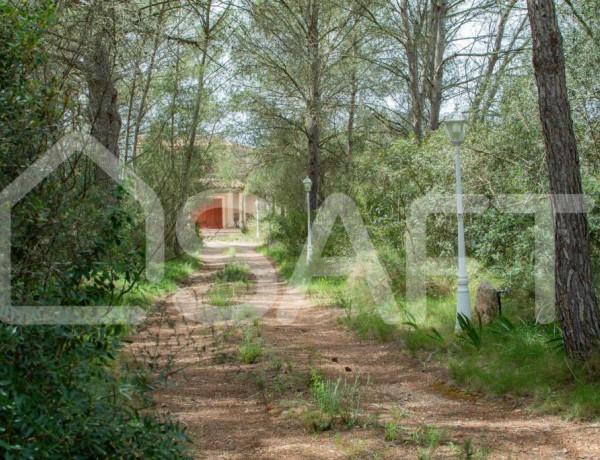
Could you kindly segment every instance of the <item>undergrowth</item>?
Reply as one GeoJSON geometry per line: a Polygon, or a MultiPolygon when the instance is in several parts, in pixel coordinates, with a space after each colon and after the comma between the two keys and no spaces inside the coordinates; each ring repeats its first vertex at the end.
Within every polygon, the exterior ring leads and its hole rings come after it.
{"type": "MultiPolygon", "coordinates": [[[[503,314],[488,325],[479,325],[478,321],[460,318],[462,333],[457,335],[454,331],[456,320],[456,297],[453,289],[449,290],[445,282],[432,283],[436,290],[428,290],[426,318],[416,321],[411,313],[412,305],[407,305],[401,297],[397,297],[400,313],[396,324],[388,324],[379,315],[364,282],[353,280],[329,282],[318,278],[311,281],[310,286],[318,286],[319,295],[328,296],[330,303],[343,310],[340,321],[356,332],[362,338],[369,338],[381,341],[395,341],[426,363],[434,357],[447,366],[453,380],[470,391],[511,398],[535,411],[560,414],[566,417],[593,419],[600,417],[600,356],[594,357],[585,365],[571,362],[564,354],[560,329],[557,323],[543,325],[535,323],[533,299],[519,291],[503,296],[503,314]]],[[[262,250],[279,264],[285,277],[290,277],[296,262],[296,255],[281,244],[275,244],[262,250]]],[[[472,287],[477,285],[476,280],[472,280],[472,287]]],[[[403,265],[395,261],[397,267],[403,265]]]]}
{"type": "Polygon", "coordinates": [[[261,341],[262,330],[259,322],[255,319],[252,325],[250,325],[245,328],[242,342],[237,350],[236,356],[238,361],[247,364],[253,364],[262,356],[262,339],[261,341]]]}
{"type": "Polygon", "coordinates": [[[360,407],[360,378],[358,374],[352,382],[340,377],[335,380],[326,379],[319,373],[313,369],[310,375],[309,383],[310,405],[303,413],[304,423],[308,428],[317,432],[327,430],[338,426],[353,427],[359,421],[360,407]]]}
{"type": "Polygon", "coordinates": [[[119,303],[121,305],[128,305],[145,307],[150,305],[161,296],[174,292],[177,288],[180,282],[195,272],[201,265],[200,260],[187,254],[164,262],[164,276],[161,281],[154,283],[144,280],[140,282],[129,292],[124,295],[119,303]]]}

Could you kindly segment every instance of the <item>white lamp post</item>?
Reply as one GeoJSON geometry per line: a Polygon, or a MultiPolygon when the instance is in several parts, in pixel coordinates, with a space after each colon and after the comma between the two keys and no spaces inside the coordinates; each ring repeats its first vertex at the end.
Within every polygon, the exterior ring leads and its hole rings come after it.
{"type": "Polygon", "coordinates": [[[304,188],[306,193],[307,215],[308,234],[307,247],[307,264],[311,263],[312,257],[312,236],[310,214],[311,211],[310,206],[310,192],[312,188],[312,183],[311,179],[307,176],[303,181],[304,188]]]}
{"type": "Polygon", "coordinates": [[[256,238],[258,238],[260,237],[259,218],[259,201],[257,198],[255,201],[256,221],[256,238]]]}
{"type": "Polygon", "coordinates": [[[456,184],[457,206],[458,228],[458,278],[457,301],[457,319],[455,327],[456,332],[460,332],[461,330],[458,320],[458,315],[461,314],[468,318],[471,318],[471,313],[469,291],[465,249],[463,208],[461,174],[460,151],[460,145],[464,142],[466,126],[466,121],[458,111],[458,106],[455,110],[445,122],[450,140],[455,147],[456,159],[456,184]]]}

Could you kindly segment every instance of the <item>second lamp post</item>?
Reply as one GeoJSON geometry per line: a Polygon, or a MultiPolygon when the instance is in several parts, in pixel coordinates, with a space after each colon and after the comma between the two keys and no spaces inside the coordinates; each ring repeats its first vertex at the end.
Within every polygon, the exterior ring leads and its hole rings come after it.
{"type": "Polygon", "coordinates": [[[311,212],[310,205],[310,194],[312,187],[312,183],[311,179],[307,176],[303,181],[304,188],[306,193],[307,215],[308,236],[307,241],[307,264],[311,263],[312,257],[312,241],[311,220],[310,216],[311,212]]]}
{"type": "Polygon", "coordinates": [[[471,318],[470,300],[466,262],[462,192],[460,151],[460,147],[465,138],[466,121],[456,109],[445,122],[446,127],[451,141],[455,147],[456,161],[456,191],[457,207],[458,229],[458,273],[457,304],[457,319],[455,327],[456,332],[460,332],[461,330],[458,320],[458,315],[462,314],[466,318],[471,318]]]}

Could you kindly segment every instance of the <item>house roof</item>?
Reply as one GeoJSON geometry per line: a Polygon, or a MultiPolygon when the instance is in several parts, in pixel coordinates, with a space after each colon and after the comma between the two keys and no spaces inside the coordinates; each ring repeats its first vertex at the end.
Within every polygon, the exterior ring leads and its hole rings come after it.
{"type": "Polygon", "coordinates": [[[242,191],[245,189],[245,184],[240,181],[236,179],[228,180],[216,179],[218,178],[205,177],[198,181],[210,188],[219,189],[237,190],[242,191]]]}

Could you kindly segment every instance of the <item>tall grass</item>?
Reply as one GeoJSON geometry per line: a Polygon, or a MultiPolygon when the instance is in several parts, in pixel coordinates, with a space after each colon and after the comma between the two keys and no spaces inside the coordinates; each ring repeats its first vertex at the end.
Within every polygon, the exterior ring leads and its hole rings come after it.
{"type": "Polygon", "coordinates": [[[250,266],[246,263],[241,262],[231,258],[222,269],[218,270],[215,276],[214,281],[207,292],[208,301],[211,305],[219,307],[225,307],[234,305],[238,303],[238,295],[250,289],[250,266]]]}
{"type": "Polygon", "coordinates": [[[223,283],[240,281],[245,282],[250,282],[250,271],[251,269],[249,264],[232,259],[227,263],[225,264],[224,268],[218,271],[215,277],[215,281],[223,283]]]}

